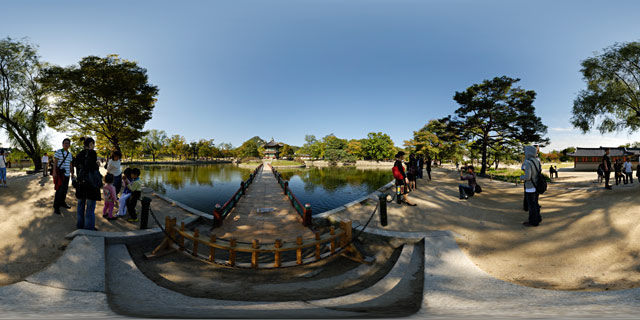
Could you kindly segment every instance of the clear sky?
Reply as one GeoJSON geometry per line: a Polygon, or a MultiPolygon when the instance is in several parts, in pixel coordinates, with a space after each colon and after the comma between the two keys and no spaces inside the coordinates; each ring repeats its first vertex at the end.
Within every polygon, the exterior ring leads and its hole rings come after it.
{"type": "MultiPolygon", "coordinates": [[[[0,37],[25,38],[38,45],[43,61],[65,66],[75,64],[84,56],[115,54],[137,62],[148,71],[150,82],[161,89],[152,118],[145,126],[185,136],[188,141],[206,138],[238,145],[255,135],[301,146],[307,133],[319,138],[331,133],[342,138],[364,138],[368,132],[386,132],[399,147],[429,120],[452,114],[457,107],[452,98],[455,93],[483,80],[503,75],[521,79],[519,86],[537,91],[536,112],[549,128],[550,146],[542,150],[559,149],[569,146],[612,146],[640,140],[640,135],[627,133],[600,135],[597,131],[583,136],[569,123],[574,97],[585,86],[580,71],[580,61],[615,43],[640,40],[640,1],[432,1],[376,0],[224,1],[1,1],[0,37]]],[[[51,133],[56,146],[62,133],[51,133]]]]}

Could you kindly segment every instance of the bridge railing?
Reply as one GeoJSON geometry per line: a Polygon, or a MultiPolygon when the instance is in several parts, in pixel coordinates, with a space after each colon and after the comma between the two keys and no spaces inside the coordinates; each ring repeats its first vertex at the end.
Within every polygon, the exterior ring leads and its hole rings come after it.
{"type": "Polygon", "coordinates": [[[291,190],[288,185],[288,181],[284,180],[279,172],[271,166],[272,171],[278,182],[283,189],[284,193],[290,201],[292,206],[294,207],[301,217],[303,222],[303,225],[307,227],[312,227],[312,212],[311,205],[307,203],[303,206],[299,199],[295,195],[291,190]]]}
{"type": "Polygon", "coordinates": [[[300,265],[317,261],[350,249],[352,236],[352,221],[341,222],[337,230],[332,226],[327,233],[321,234],[316,232],[314,238],[304,240],[300,235],[294,240],[286,241],[277,238],[273,244],[261,243],[256,238],[250,243],[239,242],[234,238],[227,239],[217,238],[215,234],[205,237],[200,234],[198,228],[193,231],[186,230],[183,221],[178,229],[176,225],[176,218],[165,217],[165,227],[166,235],[164,241],[152,252],[153,256],[164,249],[170,248],[181,251],[186,251],[203,260],[219,264],[235,267],[268,268],[276,268],[300,265]],[[236,261],[238,252],[251,253],[251,263],[241,263],[236,261]],[[283,261],[282,255],[286,252],[295,252],[297,257],[295,261],[283,261]],[[223,250],[228,252],[228,259],[216,259],[216,250],[223,250]],[[315,248],[313,257],[303,258],[303,250],[308,248],[315,248]],[[208,252],[199,252],[199,245],[207,246],[208,252]],[[263,263],[271,254],[273,258],[273,263],[263,263]],[[191,245],[185,245],[185,239],[192,241],[191,245]],[[327,251],[322,253],[324,247],[327,251]]]}
{"type": "Polygon", "coordinates": [[[263,166],[263,164],[260,164],[249,177],[246,181],[242,181],[238,190],[233,194],[231,198],[224,203],[224,205],[216,204],[213,212],[214,220],[213,226],[216,227],[220,226],[224,220],[229,214],[244,194],[246,194],[246,190],[251,184],[254,180],[259,171],[263,166]]]}

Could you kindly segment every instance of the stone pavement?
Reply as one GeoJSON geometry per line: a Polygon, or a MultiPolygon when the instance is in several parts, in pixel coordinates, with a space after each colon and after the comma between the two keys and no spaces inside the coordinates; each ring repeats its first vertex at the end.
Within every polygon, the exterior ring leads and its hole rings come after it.
{"type": "Polygon", "coordinates": [[[277,238],[287,241],[295,240],[298,235],[306,239],[315,237],[309,228],[303,227],[301,218],[284,193],[273,174],[269,164],[263,167],[236,206],[225,219],[222,226],[213,230],[217,237],[228,239],[233,237],[243,242],[250,242],[254,239],[258,239],[262,243],[274,243],[277,238]],[[271,212],[258,213],[257,210],[263,208],[273,208],[271,212]]]}

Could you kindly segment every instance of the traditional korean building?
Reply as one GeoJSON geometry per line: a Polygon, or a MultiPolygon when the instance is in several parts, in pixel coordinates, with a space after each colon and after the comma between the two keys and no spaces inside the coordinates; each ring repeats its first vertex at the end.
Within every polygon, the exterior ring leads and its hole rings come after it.
{"type": "Polygon", "coordinates": [[[273,139],[271,141],[266,144],[265,143],[264,149],[265,147],[264,155],[265,159],[279,159],[280,153],[280,148],[284,146],[284,145],[280,143],[276,143],[273,139]]]}
{"type": "MultiPolygon", "coordinates": [[[[601,162],[607,148],[608,147],[590,148],[582,148],[578,147],[574,153],[568,154],[568,155],[574,158],[574,170],[596,170],[601,162]]],[[[613,164],[619,158],[622,162],[626,158],[630,160],[634,168],[637,166],[640,154],[640,148],[609,148],[610,152],[609,156],[613,164]]]]}

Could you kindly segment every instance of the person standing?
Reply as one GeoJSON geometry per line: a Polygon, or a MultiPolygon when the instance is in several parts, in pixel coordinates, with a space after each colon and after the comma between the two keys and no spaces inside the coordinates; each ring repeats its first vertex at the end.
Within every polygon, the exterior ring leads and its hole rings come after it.
{"type": "Polygon", "coordinates": [[[7,162],[4,150],[0,150],[0,187],[7,187],[7,179],[6,174],[7,166],[7,162]]]}
{"type": "Polygon", "coordinates": [[[113,174],[113,184],[112,184],[115,189],[116,198],[120,192],[122,185],[122,181],[121,177],[122,175],[121,166],[121,162],[120,160],[122,156],[121,152],[116,150],[112,154],[107,164],[107,173],[113,174]]]}
{"type": "Polygon", "coordinates": [[[418,160],[417,158],[418,164],[418,178],[422,179],[423,178],[424,162],[424,155],[420,154],[419,156],[418,154],[418,160]]]}
{"type": "Polygon", "coordinates": [[[629,183],[633,184],[633,172],[632,165],[628,158],[625,158],[625,163],[624,161],[623,166],[625,177],[625,184],[629,183]]]}
{"type": "Polygon", "coordinates": [[[426,169],[428,176],[429,180],[431,180],[431,161],[432,163],[430,156],[428,156],[426,162],[426,169]]]}
{"type": "Polygon", "coordinates": [[[99,162],[95,149],[95,141],[91,138],[85,138],[83,141],[84,149],[75,157],[74,164],[78,172],[78,185],[76,189],[76,198],[78,199],[77,214],[77,229],[97,230],[95,227],[95,212],[96,202],[101,200],[101,186],[96,186],[95,183],[101,184],[101,178],[99,172],[99,162]]]}
{"type": "Polygon", "coordinates": [[[524,166],[525,170],[524,175],[520,177],[525,183],[525,191],[529,212],[529,217],[528,221],[523,222],[523,225],[527,227],[534,227],[539,225],[542,220],[540,213],[540,207],[538,202],[539,198],[539,195],[536,190],[536,186],[538,182],[538,176],[542,169],[539,161],[536,156],[537,155],[536,148],[532,146],[525,146],[524,151],[525,155],[524,166]]]}
{"type": "Polygon", "coordinates": [[[602,159],[603,171],[605,182],[605,189],[612,190],[612,186],[609,183],[610,178],[610,174],[612,170],[611,161],[609,156],[610,152],[610,148],[606,148],[605,150],[605,154],[602,159]]]}
{"type": "Polygon", "coordinates": [[[58,179],[62,182],[58,184],[55,194],[53,206],[55,214],[60,214],[60,207],[71,208],[66,202],[66,197],[67,195],[70,177],[74,177],[74,169],[72,165],[73,157],[69,151],[71,142],[69,138],[64,138],[62,144],[62,149],[57,150],[54,154],[54,158],[53,162],[54,166],[52,175],[53,175],[54,184],[58,179]]]}
{"type": "Polygon", "coordinates": [[[396,171],[398,174],[394,174],[396,189],[397,204],[405,203],[411,206],[417,206],[408,200],[407,193],[407,187],[408,181],[407,176],[404,169],[403,162],[405,152],[400,151],[395,156],[396,160],[392,171],[396,171]]]}
{"type": "Polygon", "coordinates": [[[622,164],[620,160],[621,159],[616,159],[614,165],[614,170],[616,185],[619,185],[623,178],[622,171],[622,164]]]}
{"type": "Polygon", "coordinates": [[[45,153],[44,154],[41,161],[42,162],[42,166],[43,176],[46,178],[49,165],[49,160],[48,155],[49,154],[45,153]]]}
{"type": "Polygon", "coordinates": [[[418,170],[417,161],[414,154],[410,154],[409,158],[409,162],[405,165],[407,165],[407,178],[409,182],[408,184],[409,190],[410,192],[414,190],[415,190],[416,186],[417,170],[418,170]]]}

